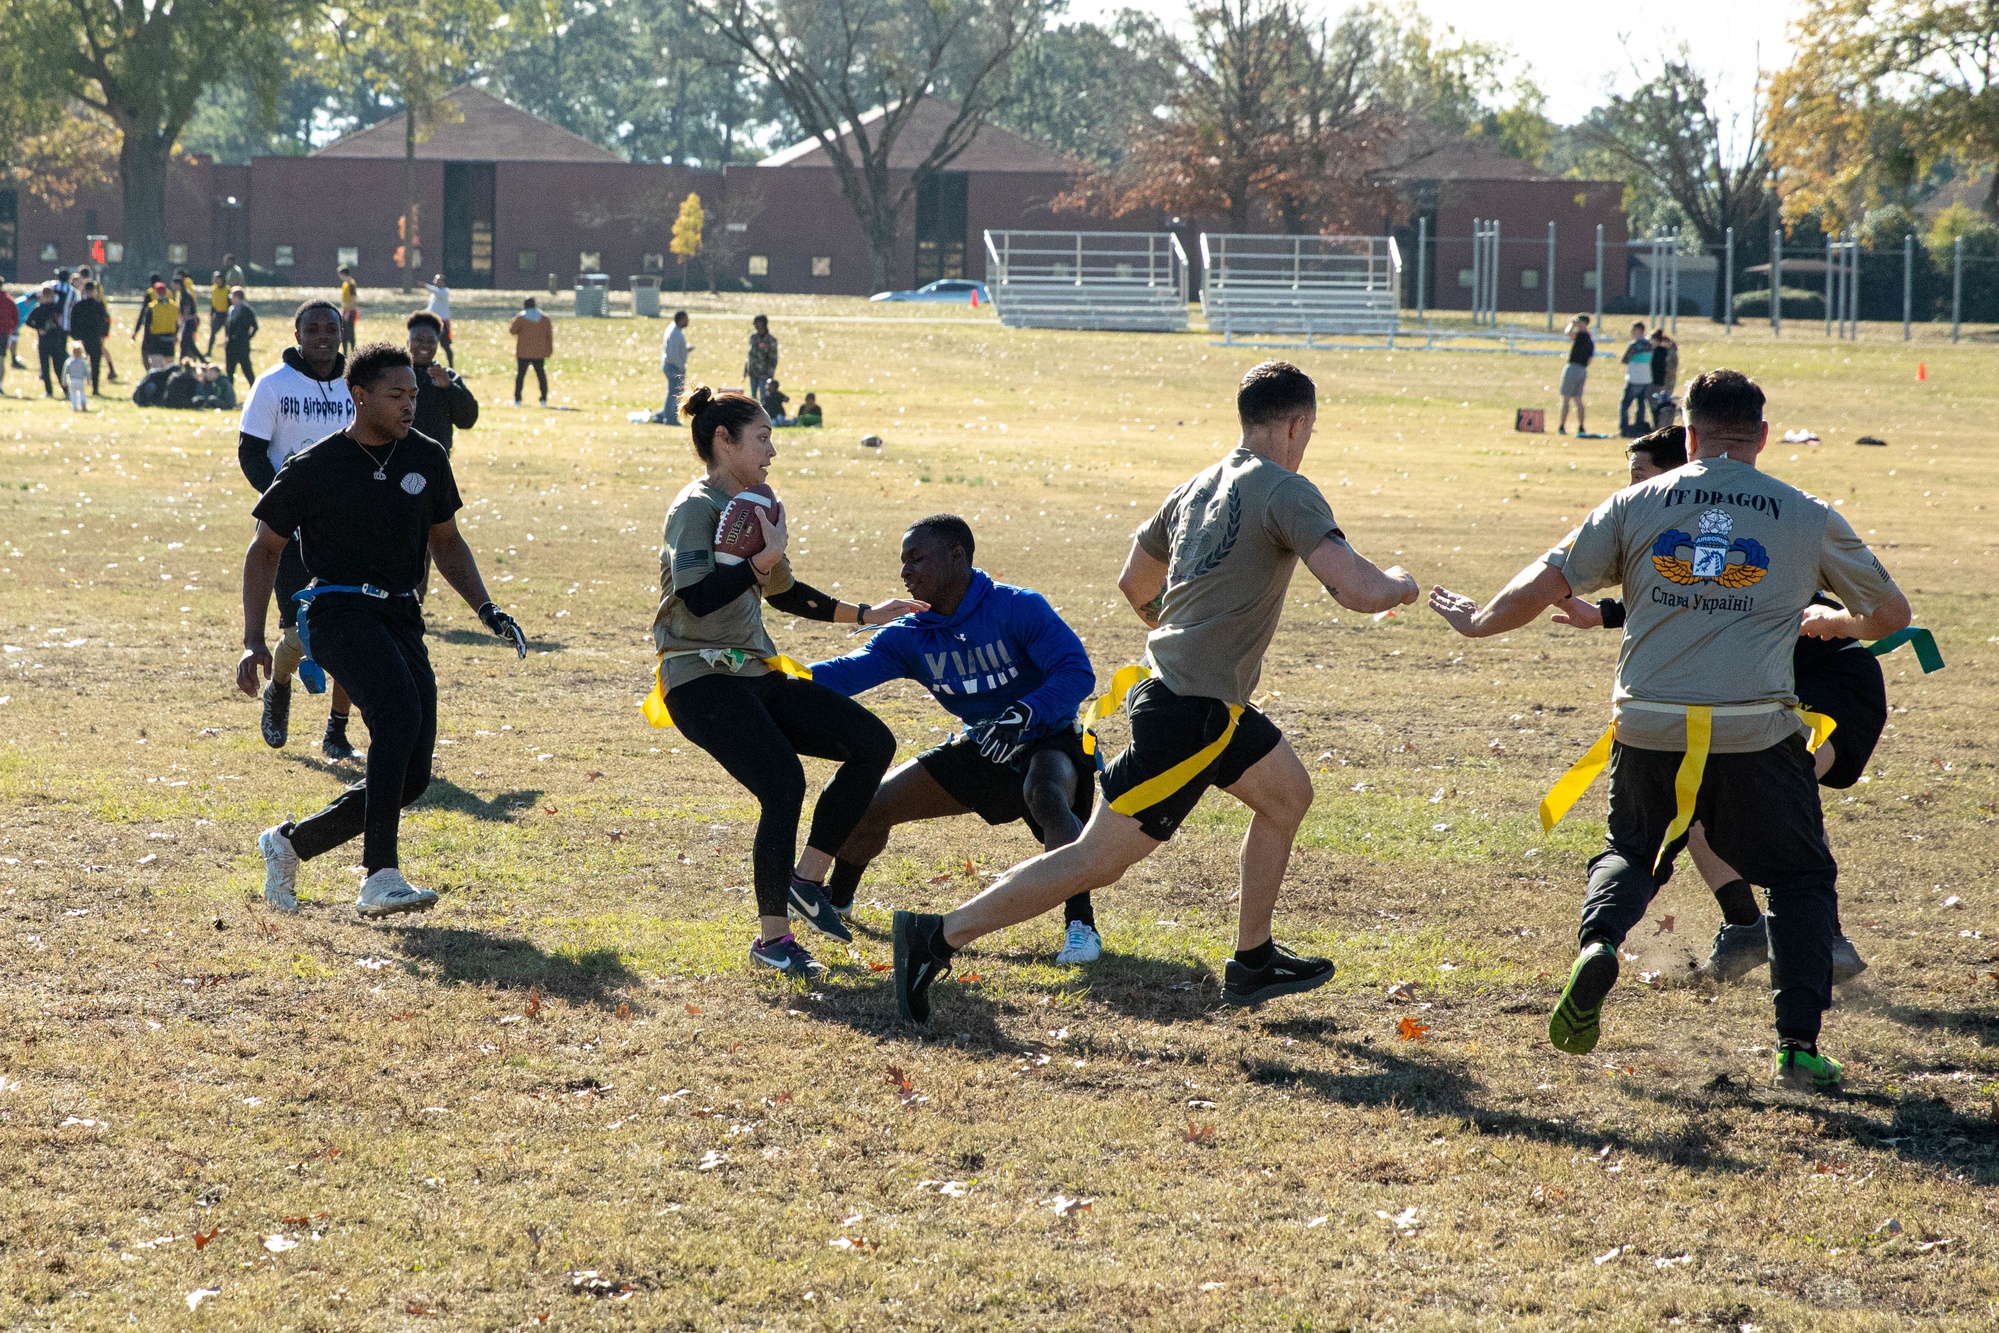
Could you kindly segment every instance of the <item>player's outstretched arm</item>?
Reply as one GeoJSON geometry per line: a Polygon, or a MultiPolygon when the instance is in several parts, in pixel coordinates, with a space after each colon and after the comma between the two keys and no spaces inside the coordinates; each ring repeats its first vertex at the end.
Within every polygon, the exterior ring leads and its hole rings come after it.
{"type": "Polygon", "coordinates": [[[1430,590],[1429,605],[1463,636],[1475,638],[1508,632],[1533,622],[1544,609],[1573,595],[1564,571],[1539,560],[1521,570],[1489,604],[1484,606],[1437,585],[1430,590]]]}
{"type": "Polygon", "coordinates": [[[244,652],[237,666],[236,678],[239,689],[254,697],[257,692],[259,671],[267,680],[272,674],[272,657],[265,640],[267,609],[272,599],[279,563],[289,539],[259,520],[254,538],[246,553],[243,578],[244,652]]]}
{"type": "Polygon", "coordinates": [[[526,637],[515,619],[492,602],[471,550],[456,525],[454,517],[431,525],[429,543],[436,569],[496,636],[511,642],[521,658],[526,656],[526,637]]]}
{"type": "Polygon", "coordinates": [[[1169,568],[1166,562],[1155,558],[1134,539],[1117,586],[1141,620],[1150,628],[1157,628],[1169,568]]]}
{"type": "Polygon", "coordinates": [[[1373,613],[1413,603],[1421,593],[1415,579],[1398,565],[1384,570],[1356,551],[1342,538],[1327,536],[1306,559],[1307,568],[1344,608],[1358,612],[1373,613]]]}
{"type": "Polygon", "coordinates": [[[1850,611],[1816,604],[1808,605],[1802,615],[1800,629],[1801,635],[1819,639],[1853,638],[1867,640],[1884,638],[1907,627],[1912,622],[1912,609],[1905,595],[1898,592],[1869,615],[1860,617],[1850,611]]]}

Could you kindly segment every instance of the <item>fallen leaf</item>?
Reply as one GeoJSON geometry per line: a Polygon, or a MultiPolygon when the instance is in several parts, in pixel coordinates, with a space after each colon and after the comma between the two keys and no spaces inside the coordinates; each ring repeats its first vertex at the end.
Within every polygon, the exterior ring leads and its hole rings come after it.
{"type": "Polygon", "coordinates": [[[870,961],[867,965],[870,971],[878,973],[881,972],[891,971],[893,967],[891,963],[876,961],[870,961]]]}
{"type": "Polygon", "coordinates": [[[187,1307],[191,1313],[197,1311],[203,1302],[222,1293],[220,1288],[198,1288],[187,1293],[185,1298],[187,1307]]]}
{"type": "Polygon", "coordinates": [[[310,1225],[313,1221],[326,1219],[331,1215],[323,1211],[312,1215],[287,1216],[281,1219],[282,1223],[287,1226],[298,1227],[305,1227],[310,1225]]]}
{"type": "Polygon", "coordinates": [[[610,841],[615,844],[622,841],[624,834],[622,830],[614,829],[609,831],[608,836],[610,841]]]}
{"type": "MultiPolygon", "coordinates": [[[[602,778],[605,775],[600,771],[591,771],[585,775],[585,780],[593,782],[602,778]]],[[[544,1323],[546,1320],[546,1314],[542,1318],[544,1323]]]]}
{"type": "Polygon", "coordinates": [[[699,1016],[705,1012],[700,1006],[690,1003],[685,1005],[685,1012],[691,1016],[699,1016]]]}
{"type": "Polygon", "coordinates": [[[973,984],[982,980],[982,974],[974,973],[967,973],[956,978],[960,984],[973,984]]]}
{"type": "Polygon", "coordinates": [[[896,1065],[889,1065],[885,1072],[886,1080],[901,1094],[907,1095],[913,1091],[913,1082],[901,1067],[896,1065]]]}
{"type": "Polygon", "coordinates": [[[829,1247],[842,1250],[865,1252],[869,1250],[879,1248],[878,1243],[869,1241],[866,1237],[851,1237],[841,1236],[829,1242],[829,1247]]]}
{"type": "Polygon", "coordinates": [[[1673,933],[1675,926],[1675,916],[1671,914],[1665,914],[1659,920],[1655,929],[1655,935],[1673,933]]]}
{"type": "Polygon", "coordinates": [[[1397,981],[1390,984],[1386,989],[1385,993],[1389,998],[1410,1001],[1414,1001],[1418,998],[1415,984],[1402,981],[1397,981]]]}
{"type": "Polygon", "coordinates": [[[1399,1021],[1397,1029],[1400,1039],[1406,1041],[1422,1041],[1430,1029],[1428,1025],[1417,1022],[1414,1018],[1405,1016],[1399,1021]]]}
{"type": "Polygon", "coordinates": [[[963,872],[967,877],[976,878],[978,873],[975,864],[968,855],[963,862],[963,872]]]}
{"type": "Polygon", "coordinates": [[[551,814],[558,813],[558,808],[552,805],[544,807],[546,813],[551,814]]]}
{"type": "Polygon", "coordinates": [[[928,881],[929,884],[935,885],[946,883],[954,877],[948,872],[931,877],[928,881]]]}
{"type": "Polygon", "coordinates": [[[1095,1198],[1071,1198],[1059,1193],[1053,1197],[1042,1202],[1051,1208],[1057,1216],[1072,1219],[1082,1212],[1092,1210],[1095,1198]]]}
{"type": "Polygon", "coordinates": [[[615,1012],[615,1016],[620,1019],[629,1020],[632,1016],[632,1011],[629,1002],[621,1002],[618,1008],[615,1012]]]}
{"type": "Polygon", "coordinates": [[[220,1229],[219,1224],[207,1231],[205,1234],[198,1230],[193,1237],[195,1248],[199,1251],[205,1248],[207,1244],[214,1240],[219,1233],[220,1229]]]}
{"type": "Polygon", "coordinates": [[[525,1015],[530,1018],[538,1016],[542,1003],[542,996],[538,986],[534,986],[531,990],[524,1009],[525,1015]]]}
{"type": "Polygon", "coordinates": [[[419,1302],[412,1301],[407,1303],[405,1313],[412,1316],[423,1317],[433,1316],[435,1312],[431,1307],[419,1302]]]}
{"type": "Polygon", "coordinates": [[[1204,1125],[1197,1125],[1191,1118],[1188,1122],[1183,1136],[1185,1142],[1198,1145],[1205,1145],[1211,1142],[1215,1133],[1215,1128],[1212,1124],[1204,1125]]]}
{"type": "Polygon", "coordinates": [[[1494,754],[1502,754],[1506,753],[1505,747],[1499,739],[1495,738],[1488,745],[1488,751],[1494,754]]]}

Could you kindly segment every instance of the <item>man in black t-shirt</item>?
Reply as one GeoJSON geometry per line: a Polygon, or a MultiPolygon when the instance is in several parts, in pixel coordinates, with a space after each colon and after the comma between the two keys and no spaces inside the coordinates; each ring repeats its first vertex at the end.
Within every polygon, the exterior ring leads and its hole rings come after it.
{"type": "Polygon", "coordinates": [[[429,909],[437,894],[410,885],[399,871],[397,843],[400,811],[427,788],[436,727],[436,684],[426,652],[416,589],[424,577],[426,554],[490,629],[525,654],[525,639],[514,619],[493,604],[453,516],[462,505],[449,461],[439,444],[412,430],[417,381],[407,350],[380,342],[360,350],[347,366],[346,381],[354,403],[354,424],[289,457],[254,509],[259,525],[244,567],[244,650],[236,671],[238,687],[254,698],[260,671],[268,679],[274,662],[265,641],[265,620],[281,556],[295,532],[312,582],[301,595],[299,631],[307,655],[344,683],[368,726],[371,739],[365,777],[313,817],[265,830],[258,843],[266,862],[265,898],[278,911],[295,911],[298,865],[362,834],[365,879],[357,906],[364,918],[429,909]]]}
{"type": "Polygon", "coordinates": [[[1572,401],[1576,409],[1579,439],[1586,433],[1586,418],[1583,400],[1589,366],[1594,354],[1594,341],[1590,330],[1591,316],[1579,313],[1564,331],[1571,339],[1571,347],[1561,382],[1561,415],[1557,433],[1565,434],[1569,409],[1572,401]]]}

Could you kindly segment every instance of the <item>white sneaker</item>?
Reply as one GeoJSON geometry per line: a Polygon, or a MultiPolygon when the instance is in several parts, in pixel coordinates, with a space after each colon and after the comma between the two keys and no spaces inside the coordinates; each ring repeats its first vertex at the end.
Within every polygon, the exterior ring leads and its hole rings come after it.
{"type": "Polygon", "coordinates": [[[1094,926],[1078,921],[1071,921],[1067,928],[1064,946],[1054,960],[1059,964],[1079,964],[1097,961],[1102,951],[1102,939],[1094,926]]]}
{"type": "Polygon", "coordinates": [[[295,894],[297,877],[301,862],[288,836],[282,832],[283,825],[278,825],[266,830],[258,838],[258,848],[266,862],[265,897],[272,910],[288,913],[296,912],[298,907],[295,894]]]}
{"type": "Polygon", "coordinates": [[[384,868],[369,875],[362,886],[356,907],[362,917],[376,918],[413,911],[427,911],[440,900],[436,892],[411,886],[397,868],[384,868]]]}

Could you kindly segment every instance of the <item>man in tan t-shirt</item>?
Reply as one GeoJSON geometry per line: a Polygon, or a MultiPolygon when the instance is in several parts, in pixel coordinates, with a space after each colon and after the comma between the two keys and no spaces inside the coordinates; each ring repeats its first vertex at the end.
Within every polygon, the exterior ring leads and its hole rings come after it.
{"type": "Polygon", "coordinates": [[[1767,435],[1762,390],[1740,372],[1716,369],[1695,378],[1686,397],[1688,445],[1693,462],[1616,493],[1543,558],[1526,568],[1486,607],[1437,587],[1430,605],[1462,634],[1476,638],[1520,628],[1561,599],[1621,583],[1628,612],[1613,698],[1608,842],[1592,863],[1579,936],[1582,948],[1548,1030],[1557,1048],[1584,1055],[1598,1042],[1602,1001],[1618,977],[1617,948],[1641,919],[1657,890],[1656,870],[1678,853],[1697,819],[1716,854],[1767,890],[1780,1079],[1798,1086],[1830,1088],[1840,1083],[1840,1064],[1816,1052],[1822,1014],[1830,1003],[1837,867],[1826,844],[1816,778],[1794,692],[1793,659],[1796,636],[1880,638],[1909,624],[1910,607],[1885,570],[1833,507],[1756,470],[1767,435]],[[1820,588],[1831,590],[1851,609],[1840,611],[1811,604],[1820,588]]]}
{"type": "Polygon", "coordinates": [[[918,1023],[929,1019],[928,987],[972,940],[1038,915],[1081,891],[1107,886],[1169,839],[1211,785],[1224,789],[1254,812],[1243,846],[1237,952],[1226,968],[1224,999],[1244,1006],[1323,985],[1334,974],[1331,961],[1294,955],[1272,941],[1270,922],[1295,833],[1313,799],[1311,780],[1280,732],[1250,701],[1296,565],[1301,560],[1344,607],[1369,613],[1414,601],[1419,588],[1399,566],[1383,571],[1351,548],[1317,487],[1298,472],[1316,422],[1316,389],[1309,377],[1288,363],[1267,362],[1245,375],[1237,396],[1242,441],[1232,453],[1175,490],[1136,534],[1118,587],[1149,627],[1150,676],[1131,689],[1126,703],[1133,742],[1104,772],[1100,800],[1080,840],[1017,865],[982,894],[945,916],[897,911],[894,918],[895,976],[900,1015],[918,1023]]]}

